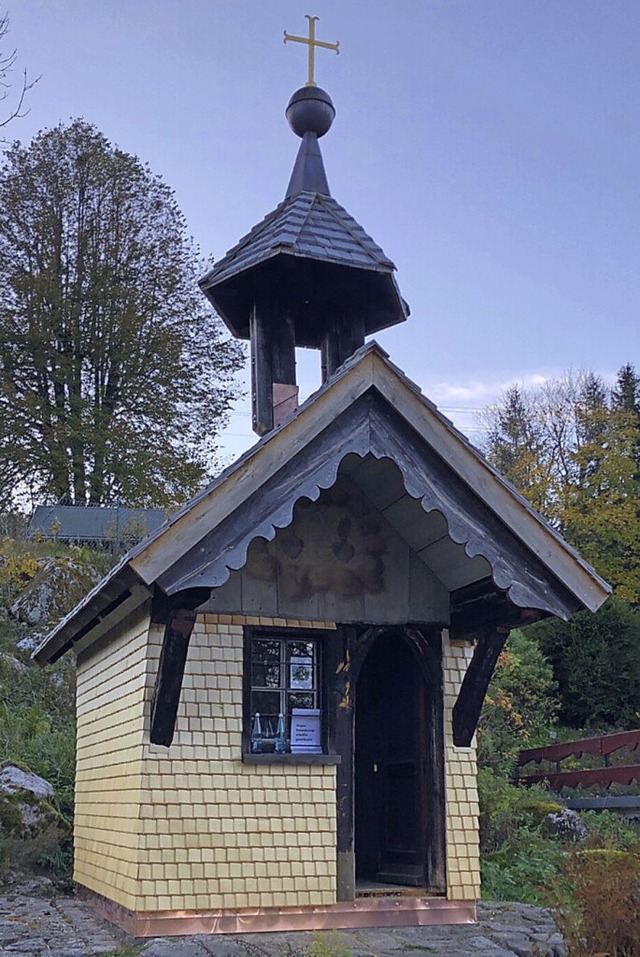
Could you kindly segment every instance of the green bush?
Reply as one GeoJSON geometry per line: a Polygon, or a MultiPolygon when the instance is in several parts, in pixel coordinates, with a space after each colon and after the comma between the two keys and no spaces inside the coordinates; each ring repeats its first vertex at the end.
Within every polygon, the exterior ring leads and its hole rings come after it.
{"type": "Polygon", "coordinates": [[[489,900],[514,901],[541,906],[548,905],[548,887],[550,882],[558,880],[563,858],[563,848],[559,841],[548,838],[537,828],[521,824],[515,833],[494,852],[483,855],[481,861],[482,897],[489,900]]]}
{"type": "Polygon", "coordinates": [[[72,829],[75,768],[75,728],[74,705],[75,670],[72,662],[61,662],[49,669],[43,670],[25,661],[26,656],[15,649],[19,632],[13,624],[0,623],[0,644],[4,656],[0,656],[0,753],[2,760],[11,762],[46,779],[54,788],[55,821],[41,834],[28,841],[21,841],[12,837],[5,826],[0,844],[0,866],[31,867],[36,864],[65,879],[69,879],[72,857],[72,829]]]}
{"type": "Polygon", "coordinates": [[[484,703],[478,729],[478,761],[480,767],[489,767],[510,777],[515,771],[518,753],[522,749],[548,743],[550,733],[555,723],[558,708],[557,687],[551,667],[535,639],[527,631],[513,630],[500,657],[484,703]]]}
{"type": "Polygon", "coordinates": [[[486,854],[494,853],[506,845],[517,843],[520,833],[524,828],[528,833],[533,830],[542,828],[548,814],[560,812],[564,806],[550,799],[549,793],[540,786],[526,789],[515,785],[489,768],[482,768],[478,773],[480,844],[481,853],[486,854]]]}
{"type": "Polygon", "coordinates": [[[581,812],[581,818],[587,829],[587,837],[583,846],[587,850],[599,850],[624,852],[640,847],[640,829],[638,825],[630,822],[615,813],[607,811],[590,811],[581,812]]]}
{"type": "Polygon", "coordinates": [[[577,854],[570,840],[562,838],[549,829],[547,815],[564,810],[541,786],[530,788],[518,787],[490,768],[482,768],[478,774],[482,894],[486,900],[511,900],[546,906],[553,903],[562,917],[565,930],[575,938],[584,923],[582,912],[588,881],[581,871],[581,866],[590,874],[595,874],[598,866],[617,867],[617,861],[626,866],[640,852],[640,830],[609,812],[585,812],[580,815],[588,833],[577,854]]]}

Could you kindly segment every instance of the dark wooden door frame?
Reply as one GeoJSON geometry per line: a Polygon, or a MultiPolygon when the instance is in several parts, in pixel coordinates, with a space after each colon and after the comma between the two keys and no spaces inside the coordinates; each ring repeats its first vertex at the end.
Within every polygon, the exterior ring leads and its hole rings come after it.
{"type": "Polygon", "coordinates": [[[415,656],[427,688],[426,700],[428,712],[425,716],[425,733],[429,735],[427,751],[430,757],[424,791],[429,796],[434,822],[433,831],[427,841],[426,866],[429,889],[437,894],[446,892],[444,750],[441,646],[440,629],[415,626],[362,626],[344,625],[337,628],[337,644],[334,660],[334,704],[332,724],[336,750],[341,756],[341,762],[337,769],[337,897],[341,902],[355,899],[354,803],[355,775],[354,759],[356,692],[357,681],[367,655],[375,640],[382,634],[395,634],[409,645],[415,656]]]}

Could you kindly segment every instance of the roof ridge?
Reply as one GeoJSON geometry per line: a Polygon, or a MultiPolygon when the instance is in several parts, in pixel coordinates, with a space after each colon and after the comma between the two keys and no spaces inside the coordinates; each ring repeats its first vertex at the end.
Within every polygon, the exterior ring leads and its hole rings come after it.
{"type": "Polygon", "coordinates": [[[299,197],[303,198],[309,196],[311,197],[303,219],[299,227],[297,234],[296,241],[299,239],[308,220],[316,200],[320,194],[316,193],[311,193],[311,191],[304,190],[299,192],[294,198],[294,202],[299,197]]]}
{"type": "Polygon", "coordinates": [[[371,245],[385,264],[389,264],[395,271],[395,264],[387,256],[384,251],[358,222],[334,197],[317,194],[318,198],[326,208],[328,213],[345,229],[364,252],[371,256],[372,252],[371,245]],[[358,232],[363,235],[371,246],[367,246],[358,232]]]}

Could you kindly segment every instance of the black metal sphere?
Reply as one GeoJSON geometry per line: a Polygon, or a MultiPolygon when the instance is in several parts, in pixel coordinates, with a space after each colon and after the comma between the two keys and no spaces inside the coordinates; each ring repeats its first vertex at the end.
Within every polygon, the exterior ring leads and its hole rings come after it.
{"type": "Polygon", "coordinates": [[[317,86],[305,86],[296,91],[292,96],[287,106],[285,114],[291,128],[296,135],[303,137],[306,132],[314,132],[319,138],[330,130],[336,112],[329,94],[317,86]]]}

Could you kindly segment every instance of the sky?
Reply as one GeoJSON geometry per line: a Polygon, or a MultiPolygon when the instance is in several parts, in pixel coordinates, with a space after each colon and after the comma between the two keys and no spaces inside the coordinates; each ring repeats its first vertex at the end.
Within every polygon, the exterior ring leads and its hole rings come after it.
{"type": "MultiPolygon", "coordinates": [[[[79,116],[96,125],[111,141],[147,162],[172,188],[201,251],[218,259],[282,200],[299,142],[283,119],[288,98],[306,79],[306,48],[283,42],[283,32],[306,34],[305,13],[318,15],[317,38],[340,43],[340,53],[317,51],[316,80],[332,97],[338,116],[321,144],[332,195],[353,215],[396,264],[398,284],[412,311],[409,321],[375,335],[397,364],[477,443],[483,439],[476,413],[515,381],[531,386],[569,370],[593,369],[610,380],[626,361],[640,366],[640,3],[636,0],[399,0],[389,3],[354,0],[116,0],[4,0],[11,20],[10,46],[18,48],[18,66],[41,78],[28,96],[29,114],[12,123],[7,133],[25,143],[40,130],[79,116]]],[[[221,440],[227,461],[254,443],[247,396],[238,403],[221,440]]],[[[298,355],[302,396],[319,386],[319,354],[298,355]]]]}

